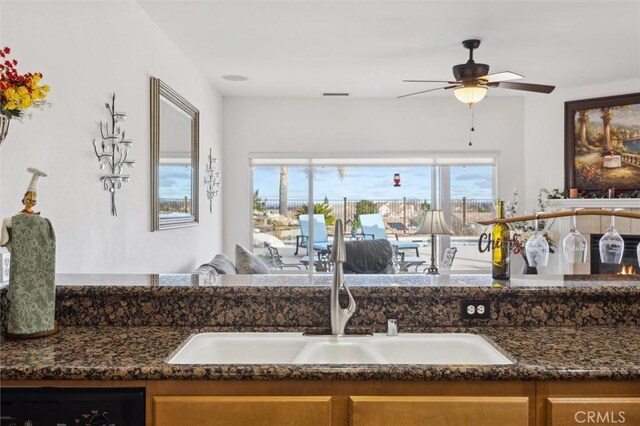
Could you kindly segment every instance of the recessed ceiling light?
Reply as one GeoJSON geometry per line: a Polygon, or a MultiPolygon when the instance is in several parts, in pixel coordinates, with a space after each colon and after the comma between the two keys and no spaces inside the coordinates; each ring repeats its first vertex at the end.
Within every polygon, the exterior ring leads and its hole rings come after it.
{"type": "Polygon", "coordinates": [[[223,75],[222,78],[229,81],[247,81],[248,79],[248,77],[240,75],[223,75]]]}
{"type": "Polygon", "coordinates": [[[349,96],[349,93],[345,92],[325,92],[321,95],[329,97],[334,96],[349,96]]]}

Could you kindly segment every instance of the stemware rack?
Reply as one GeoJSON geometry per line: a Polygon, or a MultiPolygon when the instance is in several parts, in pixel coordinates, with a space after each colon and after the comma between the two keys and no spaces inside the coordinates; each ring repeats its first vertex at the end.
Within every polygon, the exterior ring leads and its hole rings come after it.
{"type": "Polygon", "coordinates": [[[640,219],[640,213],[636,213],[629,211],[621,210],[599,209],[582,209],[578,210],[572,210],[552,212],[542,212],[535,214],[522,215],[505,218],[495,218],[490,220],[478,221],[477,223],[484,225],[490,225],[500,223],[509,223],[531,221],[536,219],[546,219],[576,216],[608,216],[625,217],[635,219],[640,219]]]}

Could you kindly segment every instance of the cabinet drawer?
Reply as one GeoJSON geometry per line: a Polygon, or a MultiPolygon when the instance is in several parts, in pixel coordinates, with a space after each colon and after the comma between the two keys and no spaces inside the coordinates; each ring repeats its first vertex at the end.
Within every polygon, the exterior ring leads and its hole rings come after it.
{"type": "Polygon", "coordinates": [[[506,425],[513,426],[526,426],[530,423],[528,419],[529,407],[529,398],[525,397],[384,397],[352,396],[351,405],[352,426],[374,426],[391,425],[414,426],[441,425],[454,426],[463,425],[486,426],[506,425]]]}
{"type": "Polygon", "coordinates": [[[602,425],[640,425],[640,398],[636,397],[630,397],[604,398],[599,397],[595,398],[547,398],[547,426],[602,425]]]}
{"type": "Polygon", "coordinates": [[[182,425],[197,426],[214,425],[218,426],[257,425],[292,425],[329,426],[331,419],[331,396],[305,397],[285,396],[279,397],[255,396],[157,396],[154,399],[154,412],[155,426],[171,426],[182,425]]]}

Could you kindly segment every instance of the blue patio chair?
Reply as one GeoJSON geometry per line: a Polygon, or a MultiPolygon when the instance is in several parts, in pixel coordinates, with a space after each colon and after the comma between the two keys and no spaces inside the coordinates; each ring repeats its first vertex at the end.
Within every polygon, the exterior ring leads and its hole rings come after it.
{"type": "MultiPolygon", "coordinates": [[[[387,239],[387,233],[381,214],[363,214],[359,216],[360,224],[364,238],[379,239],[387,239]]],[[[413,242],[400,241],[397,234],[395,234],[395,240],[389,240],[395,249],[400,250],[415,250],[417,256],[419,256],[419,243],[413,242]]]]}
{"type": "MultiPolygon", "coordinates": [[[[330,250],[331,243],[329,243],[324,214],[313,214],[313,227],[314,241],[312,245],[314,251],[325,252],[330,250]]],[[[300,214],[298,218],[300,226],[301,235],[296,236],[296,244],[295,255],[297,255],[300,247],[306,248],[308,253],[308,248],[307,244],[308,240],[309,214],[300,214]]]]}

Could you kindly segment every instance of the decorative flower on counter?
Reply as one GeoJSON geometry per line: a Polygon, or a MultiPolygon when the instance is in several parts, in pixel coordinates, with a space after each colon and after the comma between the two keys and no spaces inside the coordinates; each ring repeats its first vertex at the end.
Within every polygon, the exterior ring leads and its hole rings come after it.
{"type": "Polygon", "coordinates": [[[50,89],[48,85],[39,85],[43,77],[41,73],[30,73],[20,74],[16,67],[19,62],[15,59],[8,58],[12,50],[8,47],[4,47],[0,52],[1,63],[0,64],[0,113],[8,117],[22,117],[25,110],[34,107],[40,107],[44,105],[47,94],[50,89]]]}

